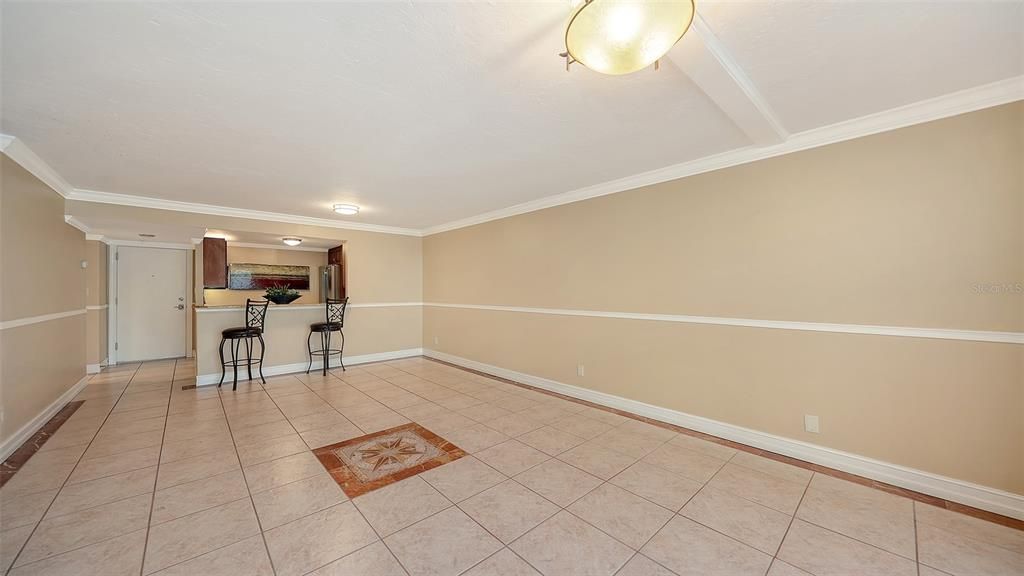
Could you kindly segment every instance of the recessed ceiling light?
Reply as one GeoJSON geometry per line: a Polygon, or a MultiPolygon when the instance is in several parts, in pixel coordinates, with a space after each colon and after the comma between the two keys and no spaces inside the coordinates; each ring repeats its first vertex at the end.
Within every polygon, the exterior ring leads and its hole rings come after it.
{"type": "Polygon", "coordinates": [[[358,214],[359,210],[358,206],[350,204],[334,204],[333,209],[336,213],[344,215],[353,215],[358,214]]]}
{"type": "Polygon", "coordinates": [[[138,236],[145,238],[154,238],[155,236],[155,234],[145,233],[139,233],[138,236]]]}
{"type": "Polygon", "coordinates": [[[302,239],[293,237],[286,237],[282,239],[284,244],[291,246],[297,246],[302,243],[302,239]]]}
{"type": "Polygon", "coordinates": [[[693,0],[662,0],[654,2],[643,2],[636,0],[582,0],[573,12],[565,32],[566,51],[562,54],[568,63],[578,62],[597,72],[613,75],[627,74],[657,63],[688,30],[693,20],[695,9],[693,0]]]}

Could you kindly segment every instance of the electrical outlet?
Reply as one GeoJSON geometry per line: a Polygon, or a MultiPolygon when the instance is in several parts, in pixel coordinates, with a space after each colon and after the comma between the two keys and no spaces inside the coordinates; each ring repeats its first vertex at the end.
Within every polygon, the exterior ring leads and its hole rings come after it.
{"type": "Polygon", "coordinates": [[[433,339],[433,343],[434,345],[438,345],[439,343],[439,338],[438,336],[434,336],[433,339]]]}
{"type": "Polygon", "coordinates": [[[804,415],[804,427],[806,432],[813,433],[820,433],[819,421],[819,417],[815,415],[804,415]]]}
{"type": "Polygon", "coordinates": [[[578,364],[577,367],[577,376],[582,377],[586,376],[585,375],[585,366],[582,364],[578,364]]]}

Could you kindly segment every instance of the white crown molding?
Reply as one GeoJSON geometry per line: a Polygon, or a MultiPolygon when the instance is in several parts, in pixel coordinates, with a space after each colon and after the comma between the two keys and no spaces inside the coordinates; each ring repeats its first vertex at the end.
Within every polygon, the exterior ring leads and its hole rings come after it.
{"type": "MultiPolygon", "coordinates": [[[[375,362],[422,356],[423,348],[408,349],[344,357],[346,367],[375,362]]],[[[268,366],[262,370],[265,377],[304,372],[308,369],[308,362],[268,366]]],[[[196,376],[196,386],[203,386],[216,385],[221,379],[221,373],[213,373],[196,376]]],[[[230,385],[232,381],[232,372],[225,370],[224,385],[230,385]]],[[[322,361],[313,361],[310,371],[321,369],[323,365],[322,361]]]]}
{"type": "Polygon", "coordinates": [[[279,245],[255,243],[239,242],[227,241],[227,247],[254,248],[263,249],[313,252],[326,253],[330,250],[328,248],[296,246],[290,246],[283,244],[279,245]]]}
{"type": "Polygon", "coordinates": [[[423,229],[423,235],[427,236],[526,213],[616,193],[769,158],[857,138],[1017,101],[1024,99],[1024,75],[968,89],[824,127],[793,134],[786,140],[775,145],[739,149],[594,185],[423,229]]]}
{"type": "Polygon", "coordinates": [[[195,246],[190,243],[172,243],[144,241],[122,240],[108,239],[104,242],[113,247],[127,247],[150,248],[188,250],[194,250],[195,246]]]}
{"type": "Polygon", "coordinates": [[[1019,519],[1024,519],[1024,496],[859,455],[726,423],[605,393],[464,358],[429,349],[423,350],[425,356],[589,402],[693,430],[753,447],[846,472],[1019,519]]]}
{"type": "Polygon", "coordinates": [[[73,385],[50,405],[24,425],[15,433],[0,444],[0,461],[4,461],[25,442],[30,438],[85,388],[88,382],[88,376],[84,376],[73,385]]]}
{"type": "Polygon", "coordinates": [[[86,240],[91,241],[103,241],[105,237],[101,234],[86,233],[86,240]]]}
{"type": "Polygon", "coordinates": [[[60,195],[66,198],[71,194],[74,188],[66,181],[52,168],[19,139],[10,135],[0,134],[0,151],[45,183],[60,195]]]}
{"type": "Polygon", "coordinates": [[[718,317],[620,312],[543,308],[424,302],[425,307],[466,309],[563,316],[572,316],[681,323],[731,326],[757,328],[885,336],[1018,344],[1024,344],[1024,332],[1009,332],[911,327],[790,321],[718,317]]]}
{"type": "Polygon", "coordinates": [[[352,222],[272,212],[162,199],[82,189],[74,189],[68,197],[71,200],[192,213],[241,218],[255,220],[305,225],[410,236],[422,236],[422,231],[414,229],[352,222]]]}
{"type": "Polygon", "coordinates": [[[89,237],[90,228],[73,216],[71,215],[65,215],[64,218],[66,223],[71,226],[86,234],[86,238],[88,241],[89,237]]]}

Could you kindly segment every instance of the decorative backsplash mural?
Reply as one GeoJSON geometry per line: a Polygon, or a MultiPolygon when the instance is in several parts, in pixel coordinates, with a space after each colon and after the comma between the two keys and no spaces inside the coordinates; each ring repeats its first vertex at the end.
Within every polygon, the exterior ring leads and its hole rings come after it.
{"type": "Polygon", "coordinates": [[[242,263],[231,263],[229,269],[228,288],[238,290],[261,290],[275,286],[283,286],[298,290],[309,290],[310,284],[310,266],[275,265],[242,263]]]}

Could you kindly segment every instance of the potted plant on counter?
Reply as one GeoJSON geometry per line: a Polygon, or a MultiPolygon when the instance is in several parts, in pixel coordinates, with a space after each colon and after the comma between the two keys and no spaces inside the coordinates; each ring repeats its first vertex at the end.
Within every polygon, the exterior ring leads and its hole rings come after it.
{"type": "Polygon", "coordinates": [[[267,300],[280,305],[288,304],[296,300],[301,296],[298,291],[287,287],[287,286],[276,285],[271,287],[267,288],[265,296],[267,300]]]}

